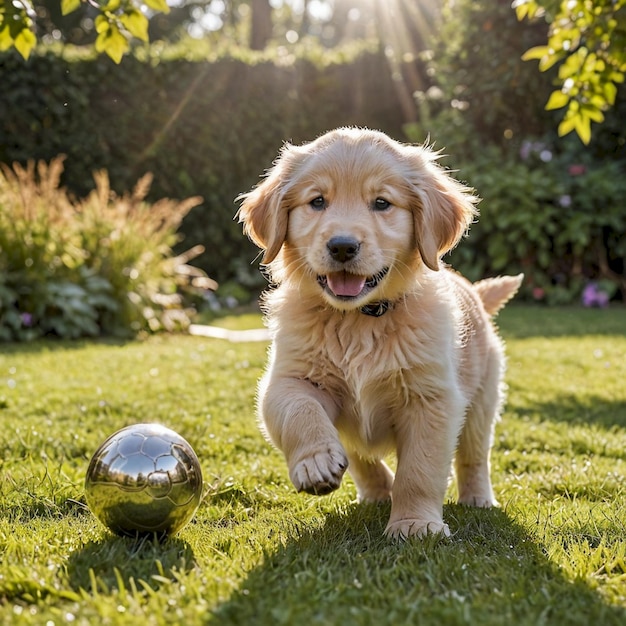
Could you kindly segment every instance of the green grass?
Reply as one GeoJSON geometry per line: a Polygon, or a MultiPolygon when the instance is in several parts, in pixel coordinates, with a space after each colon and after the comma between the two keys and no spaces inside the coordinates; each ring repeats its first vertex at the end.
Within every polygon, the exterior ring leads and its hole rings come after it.
{"type": "MultiPolygon", "coordinates": [[[[509,355],[509,403],[494,440],[493,477],[501,508],[487,511],[452,505],[453,488],[444,511],[453,537],[395,544],[381,537],[390,507],[355,504],[355,487],[348,478],[340,490],[322,499],[293,493],[282,458],[258,433],[254,413],[255,384],[265,361],[265,344],[235,344],[195,337],[155,337],[143,343],[43,343],[3,346],[0,356],[0,624],[287,625],[504,624],[508,625],[571,624],[626,624],[626,310],[543,309],[511,306],[499,316],[509,355]],[[193,521],[175,537],[163,543],[117,538],[102,527],[82,505],[84,472],[91,455],[109,433],[138,421],[160,421],[189,439],[201,459],[205,481],[205,497],[193,521]]],[[[233,319],[220,322],[235,329],[233,319]]]]}

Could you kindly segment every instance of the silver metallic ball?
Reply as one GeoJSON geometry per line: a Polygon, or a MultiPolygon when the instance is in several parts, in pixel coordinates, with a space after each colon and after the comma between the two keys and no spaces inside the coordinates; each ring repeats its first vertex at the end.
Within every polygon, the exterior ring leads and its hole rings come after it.
{"type": "Polygon", "coordinates": [[[199,461],[191,445],[181,436],[172,430],[157,424],[136,424],[122,429],[110,436],[98,449],[90,461],[85,480],[85,495],[87,503],[92,512],[104,525],[117,534],[131,536],[156,533],[162,535],[175,533],[188,523],[193,516],[200,502],[202,493],[202,477],[199,461]]]}

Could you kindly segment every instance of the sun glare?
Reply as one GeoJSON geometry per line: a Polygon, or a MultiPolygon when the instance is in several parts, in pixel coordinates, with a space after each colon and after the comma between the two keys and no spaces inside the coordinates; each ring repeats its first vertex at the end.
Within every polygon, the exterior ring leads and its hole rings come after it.
{"type": "Polygon", "coordinates": [[[425,90],[427,82],[418,64],[414,62],[419,54],[425,52],[431,44],[430,39],[441,5],[435,0],[422,0],[418,2],[407,0],[371,0],[374,7],[377,34],[383,44],[398,96],[404,111],[405,121],[410,122],[416,121],[417,112],[415,106],[414,93],[425,90]]]}

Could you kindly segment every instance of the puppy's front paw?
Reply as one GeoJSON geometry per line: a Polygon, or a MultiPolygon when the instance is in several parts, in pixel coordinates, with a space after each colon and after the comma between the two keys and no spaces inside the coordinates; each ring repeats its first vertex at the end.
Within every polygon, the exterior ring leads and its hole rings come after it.
{"type": "Polygon", "coordinates": [[[389,523],[385,531],[385,535],[390,538],[403,541],[412,536],[420,537],[424,537],[430,534],[440,534],[448,538],[450,534],[449,526],[441,521],[430,521],[426,519],[402,519],[389,523]]]}
{"type": "Polygon", "coordinates": [[[339,487],[343,476],[348,466],[348,461],[345,451],[339,443],[331,442],[311,453],[296,463],[290,472],[291,480],[298,491],[303,491],[315,495],[326,495],[339,487]]]}

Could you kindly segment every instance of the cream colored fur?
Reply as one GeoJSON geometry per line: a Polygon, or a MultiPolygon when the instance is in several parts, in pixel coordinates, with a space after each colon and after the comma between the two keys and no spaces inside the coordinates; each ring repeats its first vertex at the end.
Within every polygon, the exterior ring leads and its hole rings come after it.
{"type": "Polygon", "coordinates": [[[441,264],[440,257],[458,243],[476,215],[473,192],[450,177],[436,162],[437,155],[425,147],[405,146],[378,132],[355,129],[337,129],[304,146],[286,146],[263,182],[244,197],[239,215],[246,233],[264,250],[264,260],[277,287],[266,294],[265,303],[272,341],[268,367],[259,387],[258,409],[265,433],[285,455],[291,479],[297,490],[323,495],[339,487],[346,468],[351,472],[361,501],[393,501],[386,533],[396,539],[433,532],[450,533],[443,519],[443,502],[454,457],[460,502],[484,507],[496,504],[490,480],[489,460],[493,426],[502,407],[503,347],[490,318],[516,293],[523,277],[501,277],[472,284],[441,264]],[[389,310],[379,318],[363,314],[361,307],[378,301],[389,302],[389,310]],[[333,251],[332,241],[355,241],[348,258],[339,258],[333,251]],[[382,459],[392,451],[398,456],[395,476],[382,459]],[[346,297],[344,282],[357,284],[346,297]]]}

